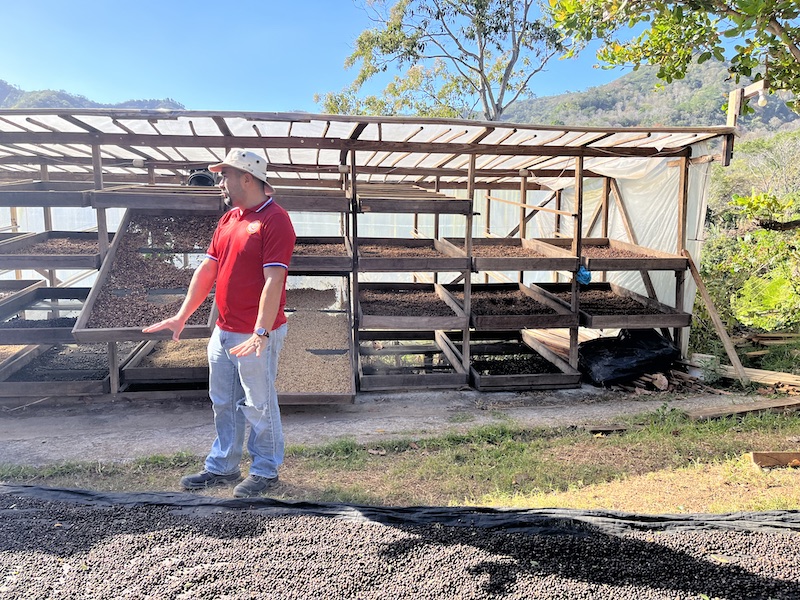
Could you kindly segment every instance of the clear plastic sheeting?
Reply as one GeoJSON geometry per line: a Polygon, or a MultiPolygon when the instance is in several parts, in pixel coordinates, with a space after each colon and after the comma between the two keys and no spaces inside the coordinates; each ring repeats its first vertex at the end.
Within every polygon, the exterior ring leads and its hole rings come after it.
{"type": "MultiPolygon", "coordinates": [[[[585,156],[584,169],[598,173],[616,169],[647,169],[640,158],[648,156],[678,157],[689,146],[705,141],[717,141],[735,132],[729,127],[686,128],[635,128],[611,129],[406,117],[378,117],[297,113],[277,113],[91,109],[0,109],[0,171],[34,179],[40,175],[38,161],[46,157],[53,181],[62,172],[92,173],[92,146],[98,146],[105,174],[147,177],[149,167],[155,175],[170,175],[171,169],[220,161],[232,145],[264,150],[270,166],[269,176],[287,180],[304,178],[303,169],[334,168],[317,176],[335,183],[339,178],[337,166],[352,162],[357,167],[369,167],[381,172],[369,175],[373,181],[438,182],[443,187],[465,185],[470,155],[474,155],[478,182],[502,183],[516,181],[522,169],[554,173],[575,169],[575,156],[585,156]],[[19,157],[31,158],[31,162],[17,161],[19,157]],[[420,169],[431,173],[420,177],[420,169]]],[[[553,189],[566,187],[570,182],[535,173],[530,179],[553,189]]]]}

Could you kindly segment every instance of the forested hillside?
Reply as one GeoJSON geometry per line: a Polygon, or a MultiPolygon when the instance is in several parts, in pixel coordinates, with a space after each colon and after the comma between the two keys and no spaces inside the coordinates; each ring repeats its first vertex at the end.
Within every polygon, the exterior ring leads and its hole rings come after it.
{"type": "MultiPolygon", "coordinates": [[[[701,65],[693,65],[686,78],[660,87],[653,68],[644,67],[637,71],[626,74],[606,85],[594,87],[581,91],[520,101],[509,108],[503,118],[513,122],[555,125],[628,127],[643,126],[706,126],[726,124],[726,114],[722,109],[730,91],[738,86],[729,79],[724,64],[709,61],[701,65]]],[[[755,113],[740,117],[739,124],[743,131],[759,134],[800,127],[800,116],[789,110],[779,98],[770,96],[766,107],[760,107],[751,101],[755,113]]],[[[558,69],[558,62],[554,62],[550,68],[558,69]]]]}
{"type": "Polygon", "coordinates": [[[83,96],[71,94],[62,90],[49,90],[25,91],[0,79],[0,108],[122,108],[145,109],[171,109],[178,110],[186,107],[171,98],[162,99],[130,100],[115,104],[102,104],[89,100],[83,96]]]}
{"type": "MultiPolygon", "coordinates": [[[[661,86],[653,69],[644,67],[637,71],[626,74],[608,84],[574,92],[523,100],[511,105],[502,119],[513,122],[550,125],[595,126],[601,127],[698,126],[721,125],[726,124],[726,115],[722,108],[727,101],[729,92],[737,86],[729,78],[723,63],[709,61],[701,65],[692,66],[685,79],[661,86]]],[[[59,90],[25,91],[0,79],[0,108],[82,108],[185,109],[184,105],[170,98],[162,99],[130,100],[116,104],[100,104],[84,97],[59,90]]],[[[759,107],[753,102],[754,113],[740,117],[739,124],[744,132],[759,135],[800,128],[800,116],[789,110],[778,97],[770,97],[767,106],[759,107]]],[[[558,69],[558,61],[551,63],[550,69],[558,69]]],[[[575,87],[581,87],[578,80],[575,87]]]]}

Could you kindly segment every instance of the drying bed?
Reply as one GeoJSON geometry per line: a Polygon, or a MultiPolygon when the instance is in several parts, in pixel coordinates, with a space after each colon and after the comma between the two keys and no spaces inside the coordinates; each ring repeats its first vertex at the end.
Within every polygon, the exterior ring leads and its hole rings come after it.
{"type": "MultiPolygon", "coordinates": [[[[691,314],[679,311],[654,299],[643,296],[613,283],[599,282],[580,286],[578,293],[578,301],[581,326],[593,328],[644,328],[687,327],[691,321],[691,314]]],[[[553,298],[568,307],[571,299],[571,284],[536,284],[531,289],[538,290],[545,297],[553,298]]]]}
{"type": "MultiPolygon", "coordinates": [[[[545,246],[541,242],[532,239],[510,238],[472,238],[471,243],[472,269],[478,271],[575,271],[578,267],[578,258],[566,250],[559,247],[545,246]]],[[[446,238],[446,242],[458,248],[465,248],[465,240],[461,238],[446,238]]]]}
{"type": "MultiPolygon", "coordinates": [[[[109,356],[109,344],[62,344],[29,346],[3,363],[0,369],[0,397],[50,396],[55,393],[61,396],[70,396],[109,393],[110,389],[109,356]]],[[[129,343],[116,346],[118,361],[124,361],[135,346],[129,343]]]]}
{"type": "MultiPolygon", "coordinates": [[[[101,261],[98,232],[62,231],[47,231],[39,233],[30,233],[16,236],[0,243],[0,268],[17,269],[99,269],[101,261]]],[[[109,238],[113,237],[110,233],[109,238]]]]}
{"type": "MultiPolygon", "coordinates": [[[[621,241],[607,238],[586,238],[581,240],[581,264],[590,271],[641,270],[669,270],[682,271],[688,269],[688,260],[684,257],[621,241]]],[[[538,240],[545,243],[540,247],[562,248],[571,247],[572,240],[564,238],[538,240]]]]}
{"type": "MultiPolygon", "coordinates": [[[[213,215],[190,215],[170,216],[128,211],[120,227],[121,233],[115,239],[73,332],[77,340],[88,342],[127,340],[138,341],[156,338],[168,338],[172,333],[143,334],[141,328],[176,314],[181,305],[195,269],[203,259],[218,219],[213,215]]],[[[191,317],[182,333],[183,338],[208,337],[216,319],[212,293],[191,317]]]]}
{"type": "MultiPolygon", "coordinates": [[[[580,386],[580,373],[566,362],[526,332],[514,331],[481,331],[470,333],[470,385],[480,391],[502,391],[575,388],[580,386]]],[[[463,335],[458,332],[446,333],[446,340],[458,357],[463,356],[463,335]]]]}
{"type": "Polygon", "coordinates": [[[352,251],[349,239],[342,237],[297,237],[290,265],[290,273],[329,273],[334,274],[351,273],[353,265],[352,251]]]}
{"type": "Polygon", "coordinates": [[[461,329],[467,324],[467,318],[463,311],[440,284],[410,283],[359,283],[359,327],[366,329],[384,329],[397,330],[408,329],[433,331],[439,329],[461,329]]]}
{"type": "Polygon", "coordinates": [[[89,288],[70,288],[48,287],[36,285],[5,298],[0,298],[0,334],[4,344],[34,344],[71,343],[75,341],[72,331],[80,311],[89,293],[89,288]]]}
{"type": "Polygon", "coordinates": [[[367,391],[418,389],[455,389],[468,386],[468,374],[459,359],[446,342],[441,331],[372,331],[360,333],[358,361],[359,381],[360,390],[367,391]]]}
{"type": "Polygon", "coordinates": [[[470,269],[470,263],[463,251],[451,245],[438,240],[427,239],[379,238],[357,238],[358,254],[358,270],[364,272],[407,272],[411,271],[428,272],[445,271],[462,272],[470,269]]]}
{"type": "MultiPolygon", "coordinates": [[[[472,284],[470,292],[470,324],[477,329],[511,329],[570,327],[577,325],[577,316],[562,304],[536,294],[530,287],[520,283],[515,284],[472,284]]],[[[464,302],[464,292],[462,286],[445,286],[447,290],[463,308],[464,302]]]]}

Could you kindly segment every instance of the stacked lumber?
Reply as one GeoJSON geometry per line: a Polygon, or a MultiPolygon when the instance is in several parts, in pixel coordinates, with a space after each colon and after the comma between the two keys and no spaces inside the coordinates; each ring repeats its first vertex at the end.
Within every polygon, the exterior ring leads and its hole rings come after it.
{"type": "Polygon", "coordinates": [[[762,346],[781,345],[790,343],[800,341],[800,334],[784,333],[752,333],[746,335],[745,339],[753,344],[762,346]]]}
{"type": "MultiPolygon", "coordinates": [[[[800,395],[800,376],[787,373],[765,370],[749,368],[745,368],[745,371],[752,382],[758,383],[762,386],[758,391],[762,393],[781,393],[791,395],[800,395]]],[[[718,372],[721,376],[730,378],[735,376],[731,367],[726,365],[719,365],[718,372]]]]}

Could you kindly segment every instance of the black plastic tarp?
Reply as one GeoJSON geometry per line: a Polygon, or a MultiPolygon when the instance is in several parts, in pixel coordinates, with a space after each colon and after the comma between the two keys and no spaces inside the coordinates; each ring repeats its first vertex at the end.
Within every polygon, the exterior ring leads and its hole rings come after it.
{"type": "Polygon", "coordinates": [[[147,505],[172,507],[181,513],[202,515],[224,511],[250,511],[273,515],[305,515],[351,519],[389,524],[428,525],[487,528],[513,532],[544,533],[551,531],[566,533],[565,523],[569,523],[579,529],[581,524],[612,534],[632,530],[718,529],[744,531],[800,531],[800,511],[741,512],[722,514],[672,514],[652,515],[600,510],[583,510],[558,508],[536,509],[502,509],[482,507],[442,507],[432,506],[386,507],[352,504],[282,501],[265,497],[250,499],[223,499],[187,493],[161,492],[112,493],[76,489],[0,484],[0,493],[27,497],[50,501],[89,504],[96,506],[136,506],[147,505]]]}

